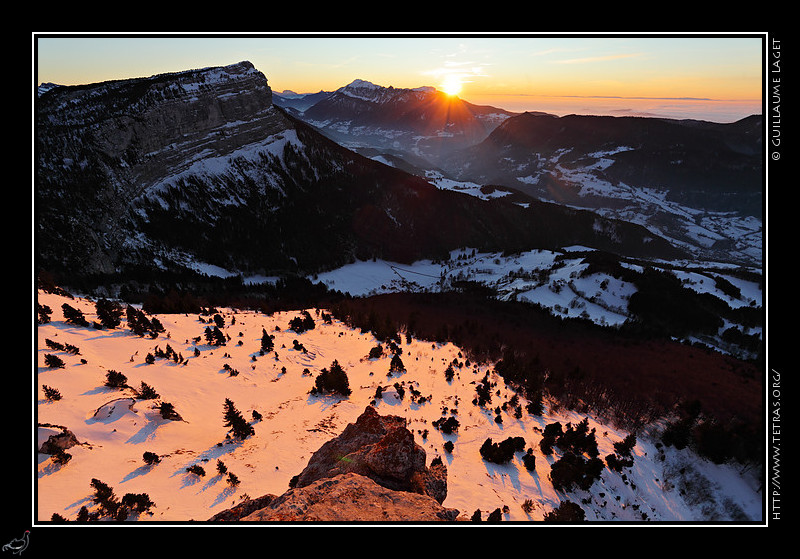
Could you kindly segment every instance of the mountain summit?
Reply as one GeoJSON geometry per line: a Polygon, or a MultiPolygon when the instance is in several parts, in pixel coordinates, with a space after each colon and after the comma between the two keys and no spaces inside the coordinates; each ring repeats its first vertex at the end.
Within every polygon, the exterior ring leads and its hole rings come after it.
{"type": "Polygon", "coordinates": [[[366,146],[386,149],[412,158],[422,158],[435,165],[446,154],[481,141],[503,121],[515,113],[496,108],[475,105],[428,86],[413,88],[383,87],[361,79],[360,78],[322,98],[302,113],[301,118],[341,144],[355,149],[366,146]]]}

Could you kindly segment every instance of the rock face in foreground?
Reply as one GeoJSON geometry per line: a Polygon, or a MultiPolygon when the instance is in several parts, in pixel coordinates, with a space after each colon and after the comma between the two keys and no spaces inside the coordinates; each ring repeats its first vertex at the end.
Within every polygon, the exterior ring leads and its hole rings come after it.
{"type": "Polygon", "coordinates": [[[455,520],[458,515],[458,510],[445,508],[428,496],[401,491],[394,491],[381,486],[365,476],[351,472],[318,480],[307,486],[293,489],[272,501],[269,506],[244,517],[242,521],[370,522],[422,522],[455,520]]]}
{"type": "Polygon", "coordinates": [[[424,449],[415,443],[403,417],[395,416],[381,416],[369,405],[356,422],[347,426],[339,436],[324,444],[311,458],[305,469],[292,480],[291,489],[279,497],[263,496],[253,502],[248,502],[215,515],[211,521],[306,521],[421,522],[455,520],[459,511],[441,506],[447,494],[445,465],[436,459],[428,468],[424,449]]]}

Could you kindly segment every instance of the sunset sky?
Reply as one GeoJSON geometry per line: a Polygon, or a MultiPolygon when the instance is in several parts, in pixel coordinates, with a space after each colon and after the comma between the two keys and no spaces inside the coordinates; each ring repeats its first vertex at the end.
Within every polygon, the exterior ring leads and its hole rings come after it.
{"type": "Polygon", "coordinates": [[[728,122],[762,111],[763,34],[729,36],[718,34],[649,37],[644,35],[541,36],[459,35],[394,36],[352,35],[309,36],[209,35],[195,38],[186,35],[118,37],[34,34],[34,81],[73,85],[230,64],[247,59],[267,77],[270,87],[277,92],[287,89],[300,93],[331,91],[358,79],[396,88],[431,86],[444,90],[450,88],[463,100],[517,111],[538,110],[555,113],[638,114],[728,122]]]}

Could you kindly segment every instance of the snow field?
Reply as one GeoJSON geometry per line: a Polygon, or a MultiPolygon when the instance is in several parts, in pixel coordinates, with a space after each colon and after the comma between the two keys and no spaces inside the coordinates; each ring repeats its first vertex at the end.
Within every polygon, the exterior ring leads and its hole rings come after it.
{"type": "MultiPolygon", "coordinates": [[[[760,497],[732,467],[710,465],[685,453],[667,452],[663,461],[647,437],[640,437],[634,450],[635,460],[626,480],[608,468],[589,491],[556,492],[548,478],[549,467],[559,455],[544,457],[538,447],[543,426],[554,421],[577,424],[584,416],[565,410],[550,409],[541,417],[523,412],[518,420],[510,406],[497,424],[492,410],[514,395],[488,364],[468,364],[455,345],[403,339],[401,357],[407,371],[389,376],[390,355],[370,360],[368,353],[378,343],[373,336],[334,320],[329,325],[312,309],[316,327],[299,335],[287,327],[299,311],[266,315],[252,311],[220,309],[230,341],[219,348],[206,344],[202,334],[207,325],[198,315],[158,315],[166,331],[155,339],[133,335],[124,321],[117,329],[103,331],[64,323],[61,306],[64,302],[83,311],[90,323],[95,317],[94,302],[38,292],[38,302],[52,308],[52,322],[37,326],[36,373],[36,422],[68,427],[82,444],[66,450],[73,458],[65,465],[57,465],[48,454],[37,454],[36,521],[48,521],[55,512],[72,521],[82,505],[93,510],[91,479],[96,478],[111,486],[119,499],[126,493],[147,493],[156,506],[137,520],[170,522],[203,521],[249,497],[284,493],[318,447],[338,434],[373,402],[379,413],[403,416],[430,461],[439,455],[448,468],[448,496],[443,504],[469,516],[479,508],[484,519],[496,508],[508,507],[502,521],[540,520],[563,500],[581,501],[588,520],[641,520],[644,512],[649,520],[690,521],[721,514],[722,502],[753,519],[761,518],[760,497]],[[536,455],[536,471],[527,471],[518,452],[510,463],[499,465],[483,461],[478,450],[488,436],[496,443],[510,436],[523,436],[536,455]],[[665,482],[667,467],[681,460],[713,482],[710,500],[690,506],[680,494],[678,477],[665,482]],[[310,395],[316,376],[336,359],[347,373],[352,394],[348,397],[310,395]],[[253,426],[256,434],[242,441],[226,440],[222,405],[227,397],[253,426]],[[130,400],[132,390],[104,387],[107,370],[122,372],[132,388],[144,381],[158,392],[160,400],[130,400]],[[475,385],[488,373],[495,383],[491,404],[485,409],[474,406],[475,385]],[[183,356],[185,364],[157,358],[153,364],[145,364],[145,355],[168,345],[183,356]],[[434,420],[453,414],[461,424],[455,434],[445,435],[432,426],[434,420]],[[154,406],[162,400],[173,404],[182,421],[163,420],[154,406]],[[51,350],[45,344],[45,338],[79,347],[79,356],[51,350]],[[275,336],[275,351],[259,356],[262,328],[275,336]],[[219,458],[241,482],[234,488],[215,470],[219,458]],[[44,364],[45,354],[58,354],[66,367],[51,369],[44,364]],[[59,389],[63,399],[51,402],[44,398],[43,385],[59,389]],[[161,463],[147,466],[141,457],[146,450],[160,455],[161,463]],[[200,464],[207,473],[202,477],[185,471],[191,465],[200,464]],[[448,383],[443,371],[455,361],[456,377],[448,383]],[[399,382],[406,392],[401,400],[393,388],[399,382]],[[373,399],[378,385],[386,388],[381,399],[373,399]],[[442,448],[448,439],[455,444],[451,454],[442,448]],[[293,348],[295,339],[306,348],[307,354],[293,348]],[[253,409],[262,415],[260,422],[250,419],[253,409]],[[526,500],[533,502],[529,513],[521,507],[526,500]],[[225,365],[240,373],[232,377],[225,365]],[[413,398],[412,389],[417,390],[422,400],[413,398]]],[[[595,428],[601,459],[613,451],[613,444],[628,434],[589,417],[589,426],[595,428]]],[[[37,429],[37,444],[53,428],[37,429]]]]}

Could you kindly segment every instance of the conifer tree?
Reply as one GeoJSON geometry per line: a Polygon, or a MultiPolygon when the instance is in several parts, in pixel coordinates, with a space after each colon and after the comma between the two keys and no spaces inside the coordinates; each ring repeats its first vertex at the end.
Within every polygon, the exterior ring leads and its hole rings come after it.
{"type": "Polygon", "coordinates": [[[120,325],[124,310],[120,304],[103,298],[98,300],[95,304],[98,319],[103,327],[111,329],[115,328],[120,325]]]}
{"type": "Polygon", "coordinates": [[[234,437],[242,440],[255,433],[254,428],[247,422],[231,400],[226,397],[224,404],[224,425],[230,429],[234,437]]]}
{"type": "Polygon", "coordinates": [[[72,307],[65,302],[62,306],[63,315],[66,322],[80,326],[89,326],[88,322],[81,311],[72,307]]]}
{"type": "Polygon", "coordinates": [[[268,353],[274,349],[274,340],[273,342],[274,337],[267,333],[265,329],[262,327],[261,350],[264,353],[268,353]]]}

